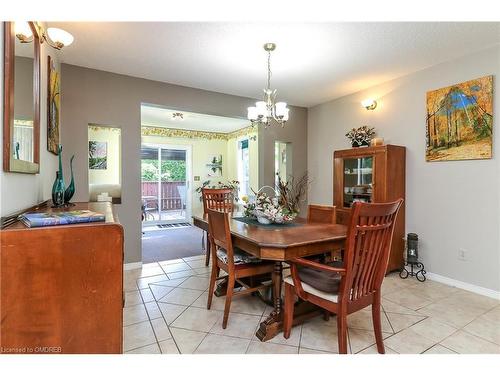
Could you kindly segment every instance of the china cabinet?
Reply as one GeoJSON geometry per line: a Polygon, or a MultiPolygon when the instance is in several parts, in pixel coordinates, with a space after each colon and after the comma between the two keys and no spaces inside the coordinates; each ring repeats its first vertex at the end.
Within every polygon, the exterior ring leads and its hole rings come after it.
{"type": "MultiPolygon", "coordinates": [[[[380,145],[382,146],[364,147],[334,151],[334,195],[333,200],[337,210],[337,222],[345,225],[349,223],[351,207],[354,201],[369,202],[373,203],[394,201],[400,198],[405,199],[405,159],[406,151],[405,147],[392,145],[380,145]]],[[[405,204],[403,203],[395,226],[392,247],[387,272],[398,270],[403,266],[403,259],[405,224],[405,204]]]]}

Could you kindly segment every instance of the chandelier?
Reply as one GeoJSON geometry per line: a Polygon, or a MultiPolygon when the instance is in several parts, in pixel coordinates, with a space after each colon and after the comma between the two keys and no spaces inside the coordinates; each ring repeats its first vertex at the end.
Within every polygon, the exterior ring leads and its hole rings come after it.
{"type": "Polygon", "coordinates": [[[278,90],[270,88],[271,72],[270,62],[271,58],[271,52],[275,50],[277,44],[273,43],[264,43],[264,49],[268,54],[267,67],[268,65],[267,88],[263,90],[264,94],[264,100],[256,102],[256,106],[248,108],[248,118],[253,124],[262,125],[266,128],[270,125],[272,121],[284,127],[285,124],[289,117],[289,110],[285,102],[275,102],[278,90]]]}

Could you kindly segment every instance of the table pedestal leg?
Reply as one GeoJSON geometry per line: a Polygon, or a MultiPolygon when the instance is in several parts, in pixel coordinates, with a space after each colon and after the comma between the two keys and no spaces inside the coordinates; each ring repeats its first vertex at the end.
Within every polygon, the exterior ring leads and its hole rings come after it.
{"type": "MultiPolygon", "coordinates": [[[[261,341],[266,341],[271,339],[281,332],[283,328],[283,318],[281,292],[282,286],[282,262],[276,262],[273,274],[273,289],[274,309],[266,320],[261,323],[257,332],[256,335],[261,341]]],[[[299,300],[296,304],[295,308],[293,325],[301,324],[303,322],[322,313],[322,310],[315,306],[305,301],[299,300]]]]}

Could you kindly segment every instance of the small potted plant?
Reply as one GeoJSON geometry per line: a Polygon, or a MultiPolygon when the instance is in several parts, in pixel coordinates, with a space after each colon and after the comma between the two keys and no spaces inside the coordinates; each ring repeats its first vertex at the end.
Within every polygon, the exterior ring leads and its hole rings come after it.
{"type": "Polygon", "coordinates": [[[350,140],[352,147],[369,146],[371,141],[375,135],[375,131],[374,128],[370,128],[366,126],[362,126],[360,127],[351,129],[347,134],[346,132],[346,137],[350,140]]]}

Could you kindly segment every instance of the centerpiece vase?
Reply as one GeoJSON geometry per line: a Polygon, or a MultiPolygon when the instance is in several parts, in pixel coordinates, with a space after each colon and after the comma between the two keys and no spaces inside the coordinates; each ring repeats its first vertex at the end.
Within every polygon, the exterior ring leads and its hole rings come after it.
{"type": "Polygon", "coordinates": [[[73,196],[75,192],[74,176],[73,171],[73,165],[74,155],[73,155],[70,160],[70,164],[71,178],[70,183],[66,189],[64,193],[64,202],[65,204],[69,204],[69,202],[73,196]]]}
{"type": "Polygon", "coordinates": [[[63,177],[62,160],[62,147],[60,144],[58,147],[59,169],[56,173],[56,178],[53,185],[52,190],[52,195],[53,207],[60,207],[64,205],[64,200],[65,186],[63,177]]]}

